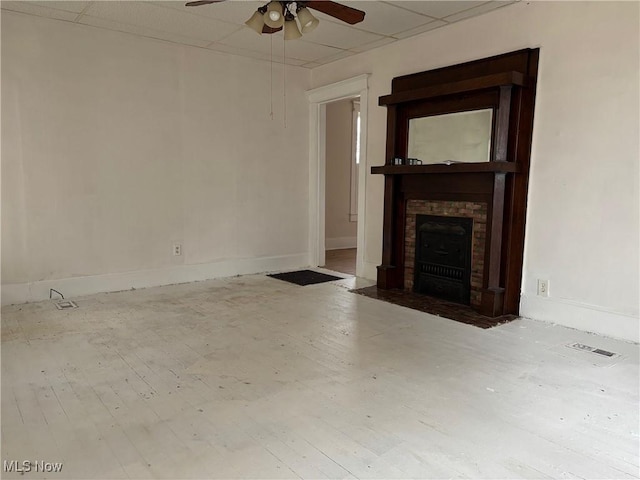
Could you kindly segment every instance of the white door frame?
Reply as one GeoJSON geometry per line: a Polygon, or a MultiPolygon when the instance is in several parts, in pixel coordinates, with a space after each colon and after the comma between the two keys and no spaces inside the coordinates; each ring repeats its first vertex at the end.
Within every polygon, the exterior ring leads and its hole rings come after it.
{"type": "Polygon", "coordinates": [[[360,96],[361,137],[360,142],[360,166],[358,173],[358,207],[356,275],[363,276],[365,240],[365,192],[367,161],[368,82],[369,74],[363,74],[355,77],[307,91],[307,96],[309,103],[309,263],[313,267],[325,264],[325,228],[326,142],[326,104],[336,101],[360,96]]]}

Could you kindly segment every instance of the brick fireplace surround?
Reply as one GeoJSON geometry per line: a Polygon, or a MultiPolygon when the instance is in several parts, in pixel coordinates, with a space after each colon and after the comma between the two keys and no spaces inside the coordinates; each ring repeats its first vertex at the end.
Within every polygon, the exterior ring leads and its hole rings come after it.
{"type": "Polygon", "coordinates": [[[460,217],[471,218],[473,222],[471,257],[471,289],[470,300],[471,306],[481,308],[481,293],[483,282],[486,235],[487,213],[487,204],[483,202],[478,202],[418,200],[408,200],[405,218],[405,263],[404,288],[408,291],[413,291],[415,257],[416,229],[416,215],[435,215],[449,217],[460,217]]]}

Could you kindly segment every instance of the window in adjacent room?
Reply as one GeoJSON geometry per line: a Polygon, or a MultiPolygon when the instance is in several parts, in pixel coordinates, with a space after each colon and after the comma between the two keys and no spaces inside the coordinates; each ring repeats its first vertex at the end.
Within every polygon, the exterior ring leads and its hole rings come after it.
{"type": "Polygon", "coordinates": [[[353,100],[352,119],[352,150],[351,173],[350,204],[350,213],[349,217],[351,222],[357,222],[358,183],[358,175],[360,160],[360,137],[361,129],[360,106],[359,100],[353,100]]]}

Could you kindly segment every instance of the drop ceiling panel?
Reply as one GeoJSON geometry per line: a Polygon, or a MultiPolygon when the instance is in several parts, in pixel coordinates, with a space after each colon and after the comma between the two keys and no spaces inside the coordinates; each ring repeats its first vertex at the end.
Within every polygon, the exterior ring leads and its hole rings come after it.
{"type": "Polygon", "coordinates": [[[447,17],[444,19],[448,22],[456,22],[465,19],[473,17],[510,4],[514,1],[505,1],[503,2],[487,2],[483,4],[447,17]]]}
{"type": "Polygon", "coordinates": [[[332,55],[328,57],[322,57],[317,60],[319,62],[324,64],[326,63],[330,63],[353,55],[353,52],[347,51],[340,51],[340,52],[332,55]]]}
{"type": "Polygon", "coordinates": [[[281,52],[283,41],[282,35],[260,35],[248,28],[243,28],[224,38],[217,43],[242,49],[258,52],[269,55],[273,49],[274,53],[281,52]]]}
{"type": "Polygon", "coordinates": [[[67,21],[74,21],[78,15],[77,13],[60,10],[50,8],[29,2],[13,1],[1,1],[2,9],[12,11],[48,18],[67,21]]]}
{"type": "Polygon", "coordinates": [[[258,1],[227,1],[213,4],[191,7],[185,6],[186,1],[157,1],[149,2],[158,6],[175,10],[190,14],[219,20],[239,25],[243,25],[257,9],[266,3],[258,1]]]}
{"type": "Polygon", "coordinates": [[[365,21],[351,26],[323,13],[311,10],[320,21],[318,27],[298,40],[286,42],[286,60],[282,52],[284,42],[282,33],[271,35],[258,35],[243,24],[255,11],[268,1],[232,0],[194,7],[186,7],[183,1],[38,1],[0,1],[2,10],[12,10],[27,14],[89,25],[100,28],[248,57],[311,68],[372,49],[471,17],[508,4],[513,1],[369,1],[345,0],[345,4],[366,12],[365,21]]]}
{"type": "Polygon", "coordinates": [[[310,63],[305,60],[302,60],[294,58],[288,57],[284,59],[281,57],[274,57],[274,62],[280,63],[284,63],[288,65],[295,66],[300,66],[304,65],[308,63],[310,63]]]}
{"type": "Polygon", "coordinates": [[[385,3],[372,1],[346,1],[341,3],[366,12],[364,21],[356,25],[356,28],[383,35],[392,35],[397,32],[405,31],[433,21],[432,18],[416,14],[393,5],[385,3]]]}
{"type": "Polygon", "coordinates": [[[232,54],[255,59],[264,60],[269,60],[270,58],[269,54],[263,53],[261,52],[244,49],[234,46],[227,45],[219,43],[215,43],[208,46],[207,49],[219,52],[232,54]]]}
{"type": "Polygon", "coordinates": [[[90,2],[88,1],[37,1],[35,2],[19,2],[22,3],[29,3],[55,9],[60,10],[77,13],[81,13],[86,7],[90,2]]]}
{"type": "Polygon", "coordinates": [[[406,38],[426,32],[442,26],[447,25],[447,22],[440,20],[435,20],[430,23],[407,31],[394,34],[394,38],[401,39],[406,38]]]}
{"type": "Polygon", "coordinates": [[[286,51],[286,55],[295,58],[305,60],[308,62],[342,53],[344,51],[331,47],[307,42],[306,40],[298,40],[296,41],[289,41],[285,42],[286,51]]]}
{"type": "Polygon", "coordinates": [[[84,15],[78,23],[96,27],[128,33],[149,38],[167,41],[174,43],[200,47],[205,47],[211,43],[207,40],[201,40],[161,31],[146,27],[121,23],[101,18],[93,17],[84,15]]]}
{"type": "Polygon", "coordinates": [[[358,46],[350,49],[350,51],[359,53],[386,45],[395,41],[396,38],[386,37],[379,40],[369,43],[358,46]]]}
{"type": "Polygon", "coordinates": [[[288,41],[285,43],[281,35],[260,35],[247,28],[238,31],[222,40],[220,44],[231,46],[261,53],[270,56],[272,52],[274,56],[283,57],[283,48],[286,44],[285,56],[301,60],[312,61],[341,52],[341,50],[327,46],[310,43],[303,40],[288,41]]]}
{"type": "Polygon", "coordinates": [[[311,32],[303,35],[305,41],[342,49],[349,49],[384,38],[383,36],[350,27],[344,24],[339,24],[328,20],[330,17],[319,13],[313,12],[320,19],[320,24],[311,32]]]}
{"type": "Polygon", "coordinates": [[[435,18],[441,19],[443,18],[483,4],[488,2],[482,1],[408,1],[388,2],[406,9],[415,12],[435,18]]]}
{"type": "Polygon", "coordinates": [[[215,41],[238,30],[239,26],[189,13],[161,7],[145,2],[105,1],[103,2],[93,2],[86,11],[87,15],[127,24],[145,27],[180,35],[191,38],[203,40],[215,41]]]}
{"type": "Polygon", "coordinates": [[[207,47],[208,50],[240,56],[270,62],[272,59],[274,63],[278,63],[280,64],[285,63],[292,66],[302,66],[308,64],[309,62],[302,60],[289,57],[285,59],[280,55],[274,54],[273,58],[268,54],[238,48],[222,44],[216,43],[207,47]]]}

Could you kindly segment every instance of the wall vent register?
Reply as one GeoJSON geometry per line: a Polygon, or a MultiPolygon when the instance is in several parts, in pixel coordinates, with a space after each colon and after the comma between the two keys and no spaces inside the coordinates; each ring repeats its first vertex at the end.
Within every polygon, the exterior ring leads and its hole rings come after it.
{"type": "Polygon", "coordinates": [[[56,302],[55,305],[58,310],[62,310],[73,309],[78,308],[78,306],[75,302],[66,300],[63,300],[56,302]]]}

